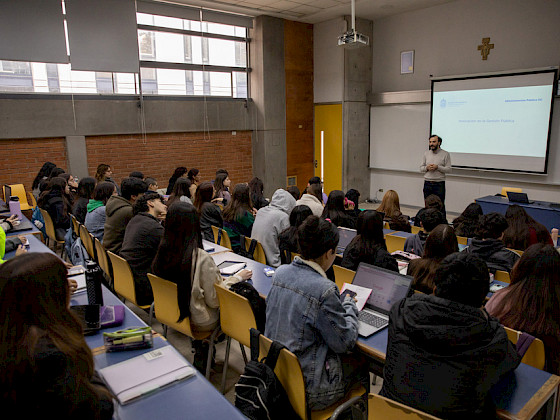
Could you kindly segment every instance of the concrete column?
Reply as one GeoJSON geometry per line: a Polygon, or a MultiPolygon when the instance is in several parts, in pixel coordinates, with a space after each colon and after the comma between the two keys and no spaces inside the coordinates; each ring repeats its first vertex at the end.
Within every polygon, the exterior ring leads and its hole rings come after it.
{"type": "Polygon", "coordinates": [[[68,166],[68,170],[71,175],[77,176],[81,179],[89,176],[88,169],[87,154],[86,147],[85,136],[66,136],[65,140],[67,153],[68,166]]]}
{"type": "Polygon", "coordinates": [[[258,16],[254,22],[254,27],[251,33],[250,55],[252,71],[251,76],[251,96],[254,100],[251,105],[255,123],[255,129],[253,135],[253,174],[264,181],[264,195],[270,198],[276,189],[286,187],[287,165],[286,142],[286,104],[284,54],[284,23],[282,19],[266,16],[258,16]]]}
{"type": "MultiPolygon", "coordinates": [[[[361,200],[368,199],[370,190],[369,151],[370,141],[369,137],[370,131],[369,123],[370,108],[367,102],[367,94],[371,91],[372,81],[372,51],[373,21],[356,18],[356,31],[370,37],[370,46],[344,50],[344,88],[343,111],[343,138],[342,187],[345,192],[352,187],[361,192],[361,200]]],[[[351,16],[345,16],[349,28],[351,28],[351,16]]]]}

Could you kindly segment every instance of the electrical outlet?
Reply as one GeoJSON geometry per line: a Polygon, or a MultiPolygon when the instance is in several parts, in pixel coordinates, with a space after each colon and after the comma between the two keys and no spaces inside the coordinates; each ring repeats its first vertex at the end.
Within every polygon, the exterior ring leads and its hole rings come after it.
{"type": "Polygon", "coordinates": [[[382,189],[377,190],[380,192],[381,192],[385,191],[382,189]]]}

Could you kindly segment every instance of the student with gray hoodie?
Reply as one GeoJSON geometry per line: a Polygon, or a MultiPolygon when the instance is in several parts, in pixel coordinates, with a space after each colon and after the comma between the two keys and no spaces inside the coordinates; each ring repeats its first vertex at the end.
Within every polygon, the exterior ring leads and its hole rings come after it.
{"type": "Polygon", "coordinates": [[[278,267],[281,263],[279,244],[279,236],[281,232],[290,227],[289,216],[292,210],[296,206],[296,201],[290,193],[283,189],[277,189],[273,195],[269,205],[258,210],[252,229],[252,233],[251,237],[261,243],[266,256],[267,264],[273,267],[278,267]]]}
{"type": "Polygon", "coordinates": [[[107,202],[112,196],[118,194],[115,186],[112,182],[104,181],[96,184],[93,194],[93,198],[90,199],[87,205],[87,211],[84,223],[89,233],[90,233],[96,238],[101,241],[103,240],[104,231],[104,227],[106,219],[106,206],[107,202]]]}

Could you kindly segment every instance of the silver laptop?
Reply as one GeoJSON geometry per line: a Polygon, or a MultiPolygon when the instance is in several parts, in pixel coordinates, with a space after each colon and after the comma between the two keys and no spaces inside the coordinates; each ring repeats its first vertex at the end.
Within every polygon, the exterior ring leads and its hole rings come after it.
{"type": "Polygon", "coordinates": [[[360,336],[367,337],[388,326],[389,316],[389,312],[393,304],[406,297],[409,291],[413,277],[402,275],[398,273],[364,263],[360,263],[353,280],[352,284],[371,289],[372,291],[363,309],[358,313],[359,327],[358,331],[360,336]]]}
{"type": "Polygon", "coordinates": [[[343,254],[345,249],[350,243],[357,234],[357,230],[342,227],[338,227],[339,237],[339,242],[337,246],[337,254],[343,254]]]}

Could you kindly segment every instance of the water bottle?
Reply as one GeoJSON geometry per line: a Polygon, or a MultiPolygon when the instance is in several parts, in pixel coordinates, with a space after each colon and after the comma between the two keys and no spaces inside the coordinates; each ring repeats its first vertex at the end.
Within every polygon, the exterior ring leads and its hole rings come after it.
{"type": "Polygon", "coordinates": [[[86,280],[86,286],[88,301],[88,305],[95,305],[95,304],[103,306],[103,299],[101,283],[101,270],[98,264],[91,260],[86,261],[86,270],[85,274],[86,280]]]}
{"type": "Polygon", "coordinates": [[[17,215],[18,220],[23,220],[23,216],[21,210],[20,202],[19,201],[19,197],[15,196],[10,196],[9,201],[9,210],[11,215],[17,215]]]}

